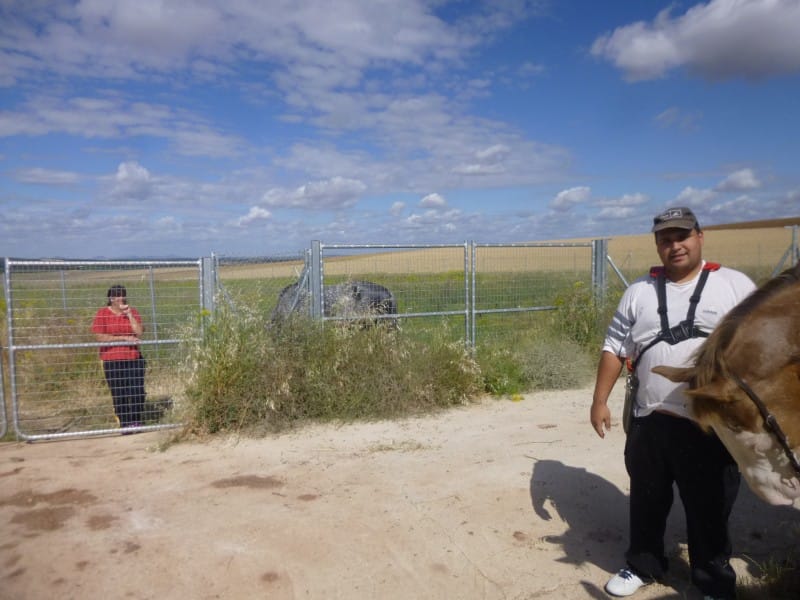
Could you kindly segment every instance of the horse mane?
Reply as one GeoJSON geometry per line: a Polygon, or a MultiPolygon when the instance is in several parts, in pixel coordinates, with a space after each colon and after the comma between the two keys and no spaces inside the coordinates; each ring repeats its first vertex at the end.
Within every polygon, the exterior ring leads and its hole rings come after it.
{"type": "Polygon", "coordinates": [[[710,382],[715,372],[727,377],[728,371],[724,355],[731,342],[740,323],[747,315],[783,289],[800,281],[800,261],[793,267],[785,270],[777,276],[772,278],[760,286],[736,306],[730,310],[706,340],[697,350],[694,355],[695,373],[692,387],[699,387],[710,382]]]}

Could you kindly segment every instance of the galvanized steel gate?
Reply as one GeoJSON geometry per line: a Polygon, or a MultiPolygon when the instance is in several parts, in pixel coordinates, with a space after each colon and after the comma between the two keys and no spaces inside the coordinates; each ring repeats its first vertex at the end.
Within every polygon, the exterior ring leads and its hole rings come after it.
{"type": "MultiPolygon", "coordinates": [[[[98,353],[99,344],[89,329],[96,311],[106,303],[106,291],[113,283],[127,287],[128,302],[139,311],[146,326],[139,346],[147,361],[145,423],[137,430],[152,430],[175,426],[170,415],[175,396],[181,392],[179,377],[182,344],[197,337],[214,293],[209,259],[165,261],[92,261],[20,260],[6,258],[4,264],[4,282],[7,328],[8,386],[13,427],[18,437],[27,441],[106,434],[118,430],[109,391],[106,386],[98,353]]],[[[3,435],[8,430],[8,420],[3,412],[3,435]]]]}

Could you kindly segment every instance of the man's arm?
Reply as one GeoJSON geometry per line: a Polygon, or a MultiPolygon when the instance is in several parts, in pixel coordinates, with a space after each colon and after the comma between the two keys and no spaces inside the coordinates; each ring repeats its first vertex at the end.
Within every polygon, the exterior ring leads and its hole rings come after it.
{"type": "Polygon", "coordinates": [[[622,370],[624,360],[611,352],[603,351],[598,365],[592,405],[590,412],[590,421],[594,429],[602,439],[605,435],[605,431],[609,430],[611,425],[610,411],[607,405],[608,398],[622,370]]]}

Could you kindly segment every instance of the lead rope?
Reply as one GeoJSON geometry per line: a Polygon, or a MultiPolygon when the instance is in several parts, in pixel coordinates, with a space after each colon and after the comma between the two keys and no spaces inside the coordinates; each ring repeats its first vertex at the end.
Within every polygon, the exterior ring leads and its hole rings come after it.
{"type": "Polygon", "coordinates": [[[746,382],[735,375],[731,373],[731,377],[734,381],[746,394],[755,405],[759,411],[764,422],[764,428],[776,438],[783,450],[796,474],[800,477],[800,462],[790,446],[786,436],[780,427],[774,415],[770,413],[764,404],[746,382]]]}

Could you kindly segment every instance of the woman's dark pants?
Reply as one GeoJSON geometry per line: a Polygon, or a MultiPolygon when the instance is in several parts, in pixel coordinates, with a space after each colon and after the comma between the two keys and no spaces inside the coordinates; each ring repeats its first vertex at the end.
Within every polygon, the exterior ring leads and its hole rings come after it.
{"type": "Polygon", "coordinates": [[[145,401],[144,377],[145,373],[145,362],[143,358],[131,360],[111,360],[103,362],[104,372],[106,380],[112,395],[115,413],[120,422],[120,426],[124,428],[141,424],[145,401]]]}

